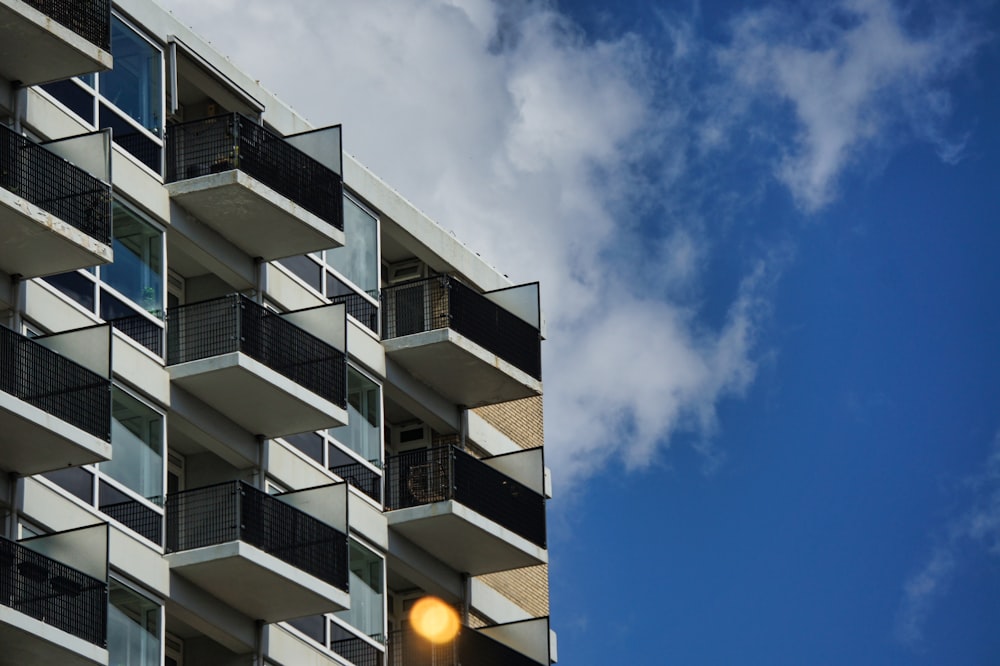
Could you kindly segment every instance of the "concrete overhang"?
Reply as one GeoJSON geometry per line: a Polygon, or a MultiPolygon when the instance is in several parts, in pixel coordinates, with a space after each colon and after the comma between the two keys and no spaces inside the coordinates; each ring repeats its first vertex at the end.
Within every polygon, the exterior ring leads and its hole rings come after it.
{"type": "Polygon", "coordinates": [[[388,527],[458,572],[479,575],[547,563],[548,559],[547,551],[454,500],[447,500],[429,504],[386,512],[388,527]]]}
{"type": "Polygon", "coordinates": [[[542,382],[536,379],[452,329],[442,328],[399,337],[383,341],[386,356],[396,362],[416,378],[453,403],[470,407],[493,404],[542,394],[542,382]]]}
{"type": "Polygon", "coordinates": [[[20,0],[0,0],[0,77],[30,85],[60,80],[87,73],[112,69],[113,65],[112,55],[65,26],[58,23],[41,11],[20,0]]]}
{"type": "Polygon", "coordinates": [[[206,174],[165,185],[171,198],[197,218],[250,256],[270,260],[343,246],[345,241],[344,232],[242,171],[231,169],[220,173],[206,174]]]}
{"type": "Polygon", "coordinates": [[[172,383],[176,384],[251,433],[274,437],[347,425],[347,413],[345,409],[323,398],[263,364],[240,352],[232,352],[222,355],[186,362],[168,367],[172,383]]]}
{"type": "Polygon", "coordinates": [[[58,469],[110,460],[112,453],[112,448],[110,443],[5,392],[0,392],[0,462],[0,467],[25,476],[58,469]]]}
{"type": "Polygon", "coordinates": [[[246,616],[269,623],[301,617],[349,609],[349,594],[253,546],[241,541],[232,542],[173,553],[165,556],[172,570],[246,616]]]}
{"type": "Polygon", "coordinates": [[[18,274],[26,278],[55,274],[112,262],[113,258],[112,248],[6,189],[0,187],[0,226],[3,230],[3,236],[0,240],[0,271],[13,275],[18,274]]]}
{"type": "Polygon", "coordinates": [[[0,605],[0,656],[0,666],[48,666],[54,664],[69,666],[107,666],[109,659],[107,650],[4,605],[0,605]]]}

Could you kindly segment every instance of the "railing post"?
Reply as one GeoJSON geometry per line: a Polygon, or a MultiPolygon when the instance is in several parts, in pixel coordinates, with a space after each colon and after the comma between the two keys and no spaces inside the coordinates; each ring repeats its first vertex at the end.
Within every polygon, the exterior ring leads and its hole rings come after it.
{"type": "Polygon", "coordinates": [[[449,445],[447,448],[448,456],[448,499],[455,499],[457,488],[457,480],[455,477],[455,461],[456,451],[453,445],[449,445]]]}
{"type": "Polygon", "coordinates": [[[240,156],[241,118],[237,111],[232,114],[233,138],[233,165],[236,170],[240,169],[240,156]]]}
{"type": "Polygon", "coordinates": [[[245,495],[245,491],[240,481],[236,481],[235,484],[236,518],[236,526],[237,530],[236,539],[243,540],[244,524],[243,507],[245,495]]]}

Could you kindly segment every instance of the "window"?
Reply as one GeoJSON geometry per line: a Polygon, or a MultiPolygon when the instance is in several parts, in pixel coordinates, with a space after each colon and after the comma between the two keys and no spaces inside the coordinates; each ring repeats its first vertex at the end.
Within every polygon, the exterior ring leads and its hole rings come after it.
{"type": "Polygon", "coordinates": [[[164,478],[164,451],[165,425],[163,415],[115,385],[112,395],[112,459],[106,462],[48,472],[44,476],[84,502],[98,508],[104,513],[159,546],[162,541],[162,501],[164,478]]]}
{"type": "Polygon", "coordinates": [[[162,173],[163,120],[164,116],[163,54],[160,48],[140,34],[119,17],[112,16],[112,51],[114,55],[114,70],[87,75],[40,86],[86,123],[96,128],[112,127],[114,142],[156,173],[162,173]]]}
{"type": "Polygon", "coordinates": [[[113,204],[113,240],[114,260],[112,264],[42,278],[76,302],[83,308],[115,326],[157,355],[162,355],[165,239],[162,231],[136,211],[116,199],[113,204]]]}
{"type": "Polygon", "coordinates": [[[371,638],[381,639],[384,631],[384,563],[381,556],[351,538],[349,545],[349,560],[350,574],[349,579],[350,601],[350,609],[332,614],[336,618],[371,638]]]}
{"type": "Polygon", "coordinates": [[[328,430],[329,435],[370,463],[381,465],[382,454],[381,403],[381,387],[349,365],[347,387],[348,409],[348,425],[328,430]]]}
{"type": "Polygon", "coordinates": [[[344,199],[345,235],[346,241],[344,247],[282,259],[278,262],[316,292],[334,302],[344,302],[350,315],[374,332],[378,332],[379,249],[378,245],[379,233],[378,219],[345,195],[344,199]]]}
{"type": "Polygon", "coordinates": [[[109,583],[108,628],[108,650],[110,666],[156,666],[160,664],[162,625],[160,605],[112,579],[109,583]]]}
{"type": "Polygon", "coordinates": [[[383,451],[381,419],[382,411],[381,386],[353,367],[348,366],[348,425],[321,432],[312,432],[286,436],[284,440],[370,497],[378,503],[382,501],[382,469],[383,451]]]}

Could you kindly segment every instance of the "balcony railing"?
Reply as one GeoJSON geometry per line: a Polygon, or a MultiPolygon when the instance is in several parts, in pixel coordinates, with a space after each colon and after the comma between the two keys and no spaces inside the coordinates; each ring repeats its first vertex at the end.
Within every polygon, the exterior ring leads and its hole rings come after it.
{"type": "Polygon", "coordinates": [[[344,353],[239,293],[220,298],[176,307],[169,310],[167,316],[168,344],[167,365],[173,365],[234,352],[243,353],[334,404],[346,409],[346,361],[344,353]]]}
{"type": "Polygon", "coordinates": [[[344,465],[330,466],[330,471],[346,481],[352,486],[363,492],[380,504],[382,500],[382,477],[369,467],[358,462],[344,465]]]}
{"type": "Polygon", "coordinates": [[[235,169],[240,170],[342,231],[343,227],[343,187],[340,175],[285,141],[283,137],[242,115],[235,113],[170,126],[167,136],[167,183],[235,169]]]}
{"type": "MultiPolygon", "coordinates": [[[[102,377],[69,359],[46,348],[36,342],[0,325],[0,390],[28,403],[101,439],[110,442],[111,420],[111,387],[109,379],[102,377]]],[[[24,442],[23,446],[30,446],[32,442],[24,442]]]]}
{"type": "MultiPolygon", "coordinates": [[[[162,544],[162,533],[163,515],[138,500],[128,500],[111,504],[102,504],[99,509],[105,514],[121,523],[150,541],[157,544],[162,544]]],[[[162,506],[162,497],[154,497],[149,500],[158,506],[162,506]]]]}
{"type": "Polygon", "coordinates": [[[110,51],[111,41],[111,0],[23,0],[26,4],[36,9],[105,51],[110,51]]]}
{"type": "Polygon", "coordinates": [[[382,290],[382,337],[388,339],[443,328],[450,328],[534,378],[541,380],[541,336],[537,329],[449,275],[430,278],[393,285],[382,290]]]}
{"type": "MultiPolygon", "coordinates": [[[[330,649],[356,666],[384,666],[385,660],[385,653],[363,639],[354,637],[330,641],[330,649]]],[[[385,640],[380,635],[377,640],[385,640]]]]}
{"type": "Polygon", "coordinates": [[[0,603],[13,609],[102,648],[106,647],[108,590],[107,583],[93,578],[73,568],[35,552],[15,542],[0,537],[0,603]]]}
{"type": "Polygon", "coordinates": [[[105,245],[111,245],[111,187],[100,180],[55,154],[0,124],[0,187],[8,190],[105,245]]]}
{"type": "MultiPolygon", "coordinates": [[[[378,333],[379,317],[379,307],[356,292],[329,297],[330,302],[334,304],[345,303],[346,311],[363,325],[373,332],[378,333]]],[[[378,298],[378,291],[369,292],[373,297],[378,298]]]]}
{"type": "Polygon", "coordinates": [[[467,627],[463,627],[455,640],[441,644],[434,644],[412,631],[403,630],[389,633],[388,666],[463,666],[467,665],[484,666],[539,666],[538,662],[475,630],[467,627]]]}
{"type": "Polygon", "coordinates": [[[546,548],[545,500],[543,496],[456,447],[440,447],[410,451],[388,459],[386,465],[386,510],[395,510],[449,500],[454,500],[542,548],[546,548]]]}
{"type": "Polygon", "coordinates": [[[206,487],[184,491],[168,496],[166,504],[167,524],[167,552],[177,552],[241,540],[341,590],[348,589],[348,543],[346,535],[323,522],[242,481],[233,481],[206,487]]]}
{"type": "Polygon", "coordinates": [[[164,332],[162,326],[142,315],[136,314],[107,320],[113,327],[158,356],[163,356],[163,340],[164,332]]]}

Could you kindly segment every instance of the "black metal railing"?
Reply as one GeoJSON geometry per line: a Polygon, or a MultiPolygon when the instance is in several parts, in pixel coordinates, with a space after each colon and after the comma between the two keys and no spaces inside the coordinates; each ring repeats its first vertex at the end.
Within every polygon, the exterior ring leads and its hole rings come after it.
{"type": "Polygon", "coordinates": [[[18,543],[0,537],[0,603],[100,647],[106,647],[108,590],[107,583],[93,578],[71,567],[33,551],[18,543]]]}
{"type": "MultiPolygon", "coordinates": [[[[344,303],[346,307],[346,312],[352,316],[374,333],[378,333],[379,317],[379,307],[370,300],[357,293],[350,293],[329,297],[330,302],[334,304],[344,303]]],[[[378,299],[378,291],[369,293],[375,298],[378,299]]]]}
{"type": "Polygon", "coordinates": [[[387,460],[385,472],[386,495],[385,510],[394,510],[448,500],[455,500],[542,548],[546,547],[545,501],[543,496],[456,447],[439,447],[405,452],[387,460]]]}
{"type": "Polygon", "coordinates": [[[412,631],[404,630],[390,633],[388,646],[389,666],[539,666],[538,662],[475,630],[463,626],[454,640],[441,644],[434,644],[412,631]]]}
{"type": "Polygon", "coordinates": [[[364,464],[359,462],[342,465],[330,466],[330,471],[381,504],[382,500],[382,476],[364,464]]]}
{"type": "Polygon", "coordinates": [[[341,176],[290,144],[281,136],[252,120],[236,113],[171,125],[167,132],[167,183],[235,169],[241,170],[319,217],[339,230],[343,230],[343,188],[341,176]]]}
{"type": "MultiPolygon", "coordinates": [[[[156,544],[162,544],[162,536],[163,514],[153,509],[147,505],[137,500],[129,500],[110,504],[102,504],[99,509],[108,516],[116,520],[143,537],[156,544]]],[[[157,505],[162,506],[163,501],[161,497],[154,497],[149,500],[157,505]]]]}
{"type": "MultiPolygon", "coordinates": [[[[69,359],[8,328],[0,326],[0,390],[28,403],[97,437],[110,442],[111,420],[111,379],[102,377],[69,359]]],[[[23,446],[30,446],[31,442],[23,442],[23,446]]]]}
{"type": "Polygon", "coordinates": [[[110,51],[111,39],[111,0],[23,0],[29,5],[56,21],[105,51],[110,51]]]}
{"type": "Polygon", "coordinates": [[[164,330],[162,325],[140,314],[136,314],[107,320],[112,326],[158,356],[163,356],[163,342],[164,330]]]}
{"type": "Polygon", "coordinates": [[[166,549],[170,553],[241,540],[284,561],[289,564],[342,590],[348,590],[348,542],[345,534],[321,521],[242,481],[233,481],[180,492],[168,496],[166,503],[167,527],[166,549]]]}
{"type": "Polygon", "coordinates": [[[111,245],[111,189],[109,185],[50,151],[0,124],[0,187],[39,207],[76,229],[106,245],[111,245]]]}
{"type": "Polygon", "coordinates": [[[330,649],[356,666],[384,666],[385,656],[384,652],[363,639],[355,637],[330,641],[330,649]]]}
{"type": "Polygon", "coordinates": [[[438,276],[384,287],[381,293],[382,335],[384,340],[441,328],[451,328],[536,379],[541,379],[541,335],[538,329],[491,301],[451,276],[438,276]]]}
{"type": "Polygon", "coordinates": [[[167,365],[173,365],[238,351],[244,353],[325,399],[346,409],[346,363],[345,354],[275,313],[238,293],[219,298],[172,308],[167,312],[167,365]]]}

